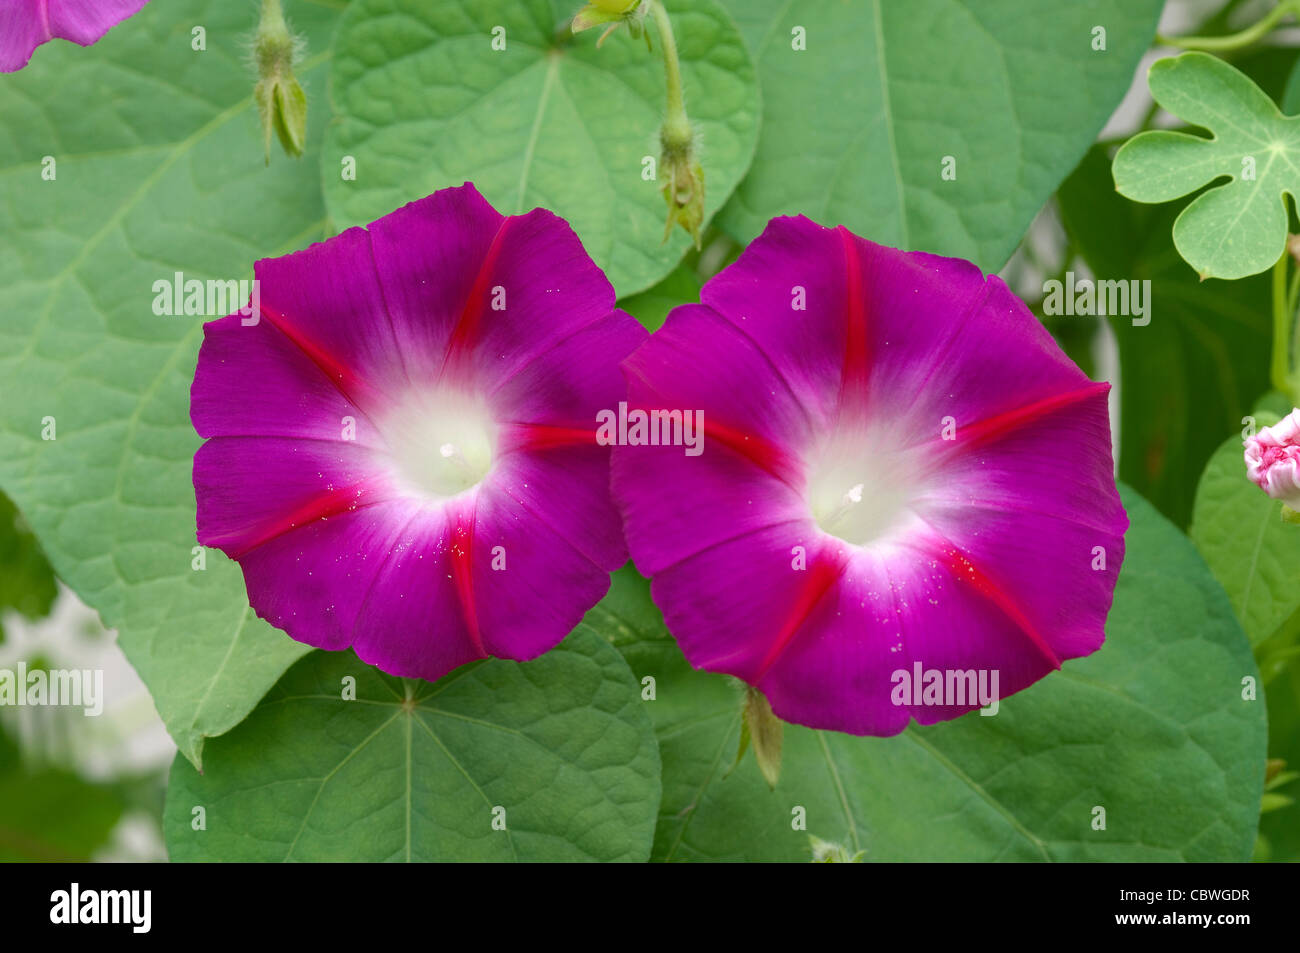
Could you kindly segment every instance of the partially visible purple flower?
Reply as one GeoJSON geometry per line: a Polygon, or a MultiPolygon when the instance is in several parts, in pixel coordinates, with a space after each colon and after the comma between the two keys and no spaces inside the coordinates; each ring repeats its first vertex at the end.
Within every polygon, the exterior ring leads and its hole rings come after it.
{"type": "Polygon", "coordinates": [[[912,718],[926,725],[982,706],[975,680],[1003,698],[1100,645],[1123,553],[1126,522],[1113,475],[1106,384],[1090,382],[1003,282],[966,261],[888,248],[799,217],[775,219],[738,259],[704,286],[700,304],[677,307],[662,328],[624,362],[630,407],[698,415],[704,430],[703,452],[692,456],[678,446],[618,446],[611,478],[633,558],[687,658],[695,667],[734,675],[763,691],[779,718],[811,726],[872,735],[897,734],[912,718]],[[916,674],[939,673],[944,688],[932,698],[916,674]]]}
{"type": "Polygon", "coordinates": [[[615,306],[614,290],[565,221],[544,210],[503,217],[468,185],[442,191],[297,253],[256,263],[260,320],[232,315],[207,324],[192,390],[191,418],[204,443],[194,459],[198,538],[241,563],[252,608],[295,639],[327,650],[353,647],[361,658],[392,674],[434,680],[457,666],[486,656],[531,659],[557,644],[607,591],[610,572],[628,559],[618,517],[607,488],[610,449],[596,442],[596,414],[621,400],[626,389],[617,364],[647,336],[639,324],[615,306]]]}
{"type": "Polygon", "coordinates": [[[3,0],[0,4],[0,72],[13,72],[27,65],[36,47],[56,38],[66,39],[84,47],[94,44],[114,26],[138,12],[149,0],[3,0]]]}
{"type": "Polygon", "coordinates": [[[1300,409],[1295,409],[1276,425],[1264,428],[1246,440],[1244,454],[1248,477],[1272,498],[1281,500],[1292,509],[1300,509],[1300,409]]]}

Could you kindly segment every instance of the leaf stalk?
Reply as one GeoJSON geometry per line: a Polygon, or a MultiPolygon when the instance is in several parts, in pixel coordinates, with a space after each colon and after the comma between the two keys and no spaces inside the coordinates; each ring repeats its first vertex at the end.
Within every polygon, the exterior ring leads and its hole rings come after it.
{"type": "Polygon", "coordinates": [[[1222,52],[1234,50],[1250,45],[1265,36],[1284,17],[1288,14],[1300,15],[1300,0],[1283,0],[1276,7],[1254,24],[1236,33],[1222,36],[1202,36],[1168,37],[1157,34],[1156,39],[1157,44],[1210,52],[1222,52]]]}

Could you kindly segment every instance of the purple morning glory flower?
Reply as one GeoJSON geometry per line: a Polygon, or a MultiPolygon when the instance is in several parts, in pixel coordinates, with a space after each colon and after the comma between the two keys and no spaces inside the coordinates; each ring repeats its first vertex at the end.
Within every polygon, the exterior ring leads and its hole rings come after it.
{"type": "Polygon", "coordinates": [[[116,25],[139,11],[148,0],[4,0],[0,5],[0,72],[13,72],[26,66],[36,48],[56,37],[72,41],[84,47],[94,44],[116,25]]]}
{"type": "Polygon", "coordinates": [[[647,336],[643,328],[614,305],[614,290],[564,221],[544,210],[502,217],[469,185],[437,193],[303,251],[256,263],[261,319],[234,314],[207,324],[192,390],[191,417],[204,442],[193,463],[199,541],[238,560],[256,613],[302,642],[325,649],[353,647],[361,658],[392,674],[433,679],[468,661],[488,656],[533,658],[557,644],[607,591],[610,572],[627,560],[620,522],[608,492],[609,448],[595,441],[596,414],[620,401],[626,389],[617,364],[647,336]]]}
{"type": "MultiPolygon", "coordinates": [[[[703,428],[703,447],[619,445],[614,452],[612,478],[631,553],[688,660],[698,668],[732,674],[765,692],[776,714],[787,721],[859,734],[892,735],[914,718],[925,725],[980,707],[975,685],[997,685],[993,697],[1005,697],[1101,645],[1128,524],[1114,482],[1105,383],[1090,382],[1003,282],[963,260],[897,251],[801,218],[776,218],[737,261],[704,286],[701,304],[677,307],[660,330],[624,362],[632,414],[677,411],[703,428]]],[[[653,439],[676,434],[664,424],[647,428],[653,439]]]]}

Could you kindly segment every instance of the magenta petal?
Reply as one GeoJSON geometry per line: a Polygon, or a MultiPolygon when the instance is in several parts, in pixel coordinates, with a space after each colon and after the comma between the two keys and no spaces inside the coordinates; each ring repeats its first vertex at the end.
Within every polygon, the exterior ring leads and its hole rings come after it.
{"type": "Polygon", "coordinates": [[[769,658],[783,638],[783,631],[799,621],[807,580],[790,570],[797,546],[807,551],[811,568],[823,591],[837,578],[839,567],[817,529],[807,517],[760,528],[710,546],[653,575],[652,596],[663,610],[665,622],[693,666],[730,674],[754,684],[762,680],[769,658]]]}
{"type": "MultiPolygon", "coordinates": [[[[394,499],[305,523],[297,531],[273,537],[240,557],[250,600],[263,618],[303,642],[327,650],[347,649],[359,636],[376,631],[375,621],[361,612],[382,576],[391,569],[390,556],[406,541],[408,546],[418,526],[414,519],[422,512],[405,501],[394,499]]],[[[424,567],[425,575],[417,594],[441,606],[440,611],[419,622],[412,632],[428,634],[437,619],[439,631],[459,632],[461,626],[451,584],[447,582],[444,561],[435,555],[424,567]]],[[[394,599],[394,607],[406,608],[407,596],[394,599]]]]}
{"type": "Polygon", "coordinates": [[[939,435],[945,417],[952,416],[959,432],[974,424],[1084,391],[1093,392],[1098,389],[1061,350],[1039,320],[1026,321],[1028,310],[995,274],[984,278],[976,267],[962,260],[887,249],[859,239],[857,248],[863,264],[867,334],[871,362],[869,398],[879,413],[907,413],[929,437],[939,435]],[[1014,369],[1014,382],[1005,376],[1014,369]]]}
{"type": "Polygon", "coordinates": [[[469,183],[405,206],[371,225],[376,259],[396,333],[415,375],[473,377],[489,389],[507,380],[522,365],[588,324],[601,320],[614,309],[614,288],[590,259],[567,222],[538,208],[524,215],[504,217],[495,211],[469,183]]]}
{"type": "Polygon", "coordinates": [[[500,419],[521,425],[553,427],[590,428],[600,410],[609,408],[611,396],[621,400],[625,385],[618,365],[609,361],[608,354],[628,355],[648,338],[645,329],[627,313],[613,309],[599,319],[554,342],[514,368],[510,374],[488,388],[490,403],[500,419]]]}
{"type": "Polygon", "coordinates": [[[504,457],[493,476],[492,487],[519,501],[520,505],[538,515],[566,546],[578,552],[589,562],[611,572],[626,563],[628,558],[619,515],[608,493],[610,458],[607,448],[594,446],[560,447],[504,457]]]}
{"type": "Polygon", "coordinates": [[[408,380],[376,269],[369,231],[352,227],[332,239],[280,258],[259,260],[254,268],[260,291],[260,317],[290,340],[348,400],[367,410],[382,410],[385,394],[399,391],[408,380]]]}
{"type": "MultiPolygon", "coordinates": [[[[477,316],[469,312],[457,330],[462,336],[462,346],[472,342],[474,354],[473,364],[487,387],[509,378],[529,361],[585,327],[602,320],[614,310],[616,293],[604,274],[588,256],[576,234],[563,219],[541,208],[522,215],[510,217],[498,236],[499,256],[480,272],[489,291],[484,309],[477,316]],[[501,310],[495,310],[494,297],[500,295],[501,310]],[[545,323],[535,320],[540,313],[549,316],[545,323]]],[[[625,326],[634,325],[633,319],[625,317],[625,326]]]]}
{"type": "Polygon", "coordinates": [[[798,456],[782,448],[803,446],[814,431],[791,389],[753,342],[707,308],[685,305],[674,310],[664,326],[624,362],[630,407],[703,410],[704,453],[689,457],[681,447],[623,446],[615,448],[613,465],[630,546],[641,573],[654,574],[702,550],[739,535],[778,523],[807,518],[798,456]],[[690,487],[690,491],[667,506],[661,505],[665,487],[690,487]],[[699,347],[705,340],[715,341],[716,347],[699,347]]]}
{"type": "MultiPolygon", "coordinates": [[[[499,480],[483,489],[476,500],[472,547],[472,589],[473,619],[486,650],[495,655],[528,660],[550,649],[574,628],[589,608],[603,597],[610,584],[609,573],[621,563],[616,560],[596,561],[586,552],[591,542],[580,537],[584,515],[554,505],[554,499],[531,485],[518,484],[514,493],[499,480]]],[[[602,472],[607,476],[607,458],[602,472]]]]}
{"type": "Polygon", "coordinates": [[[1018,607],[1050,643],[1052,650],[1060,660],[1087,655],[1101,646],[1105,619],[1124,553],[1124,521],[1115,519],[1114,481],[1108,466],[1079,467],[1075,459],[1043,451],[1052,445],[1100,446],[1109,441],[1105,389],[1088,398],[1091,406],[1064,408],[1025,424],[977,451],[961,456],[950,467],[951,481],[917,506],[939,539],[948,540],[987,575],[1015,592],[1018,607]]]}
{"type": "Polygon", "coordinates": [[[642,401],[661,405],[666,397],[674,407],[699,409],[708,405],[711,413],[705,415],[705,427],[716,429],[715,441],[723,441],[727,433],[742,433],[765,446],[803,447],[816,431],[789,382],[745,334],[708,307],[686,305],[674,309],[663,327],[623,363],[625,375],[643,390],[642,401]],[[711,340],[718,344],[716,351],[699,348],[699,340],[711,340]]]}
{"type": "Polygon", "coordinates": [[[148,0],[47,0],[50,29],[54,36],[64,38],[84,46],[93,44],[118,23],[141,10],[148,0]]]}
{"type": "Polygon", "coordinates": [[[454,333],[467,313],[474,317],[489,306],[490,280],[501,250],[493,247],[507,219],[488,204],[471,184],[458,188],[446,189],[402,207],[368,226],[379,280],[383,285],[386,310],[392,321],[392,329],[413,378],[436,378],[443,370],[454,333]]]}
{"type": "Polygon", "coordinates": [[[620,518],[608,491],[610,448],[596,444],[593,427],[599,412],[615,405],[625,391],[622,375],[610,355],[627,355],[648,337],[644,328],[624,312],[615,310],[562,339],[520,366],[489,393],[489,401],[502,426],[498,450],[500,463],[492,482],[535,511],[546,509],[549,522],[567,545],[576,549],[609,572],[624,564],[628,559],[620,518]]]}
{"type": "Polygon", "coordinates": [[[354,228],[302,252],[257,263],[259,320],[249,325],[238,313],[208,324],[191,394],[191,420],[207,441],[194,457],[199,539],[241,562],[252,608],[297,640],[326,649],[353,647],[361,658],[393,674],[435,679],[460,664],[489,655],[530,659],[558,643],[606,591],[610,572],[627,560],[618,513],[609,495],[609,448],[596,441],[597,412],[617,405],[626,392],[618,363],[647,337],[635,320],[613,308],[613,291],[566,224],[548,213],[501,217],[468,184],[413,203],[364,229],[354,228]]]}
{"type": "Polygon", "coordinates": [[[975,691],[965,704],[894,704],[895,673],[920,671],[998,673],[997,698],[1017,692],[1058,667],[988,598],[954,574],[941,560],[930,560],[921,552],[902,558],[857,552],[824,596],[819,599],[759,684],[777,711],[798,711],[808,726],[881,736],[901,732],[911,718],[924,725],[951,718],[980,706],[975,691]]]}
{"type": "Polygon", "coordinates": [[[212,437],[197,451],[194,466],[194,480],[198,504],[197,517],[198,539],[202,544],[221,548],[236,559],[272,538],[295,531],[302,526],[396,496],[382,461],[365,448],[342,440],[324,441],[294,437],[212,437]]]}
{"type": "Polygon", "coordinates": [[[51,39],[51,34],[42,14],[48,0],[10,0],[0,6],[0,72],[13,72],[26,65],[37,46],[51,39]]]}
{"type": "Polygon", "coordinates": [[[861,285],[847,279],[848,263],[843,242],[835,230],[822,228],[804,217],[773,219],[758,240],[751,243],[734,264],[712,278],[701,292],[701,302],[750,338],[798,399],[815,425],[824,429],[835,417],[839,382],[845,354],[846,317],[852,305],[850,294],[861,285]]]}
{"type": "Polygon", "coordinates": [[[1020,690],[1057,666],[1004,618],[1002,610],[925,552],[882,554],[846,550],[804,522],[784,524],[709,549],[655,577],[652,591],[684,653],[700,668],[732,674],[761,688],[782,718],[798,711],[800,724],[861,734],[892,735],[904,729],[910,717],[925,725],[966,712],[978,705],[900,706],[892,702],[893,674],[920,662],[925,670],[998,669],[1000,696],[1020,690]],[[808,549],[808,567],[798,574],[791,571],[792,551],[797,545],[808,549]]]}
{"type": "Polygon", "coordinates": [[[198,376],[191,395],[191,418],[200,437],[235,436],[278,436],[327,441],[339,441],[351,423],[357,444],[382,448],[382,440],[373,422],[321,370],[302,349],[267,320],[251,326],[241,323],[248,319],[235,314],[206,324],[199,359],[200,366],[239,368],[241,372],[198,376]],[[256,387],[247,386],[249,380],[256,381],[256,387]]]}
{"type": "Polygon", "coordinates": [[[27,64],[36,47],[56,37],[69,40],[85,47],[96,42],[115,25],[139,11],[148,0],[6,0],[0,6],[0,72],[14,72],[27,64]]]}
{"type": "Polygon", "coordinates": [[[994,275],[986,278],[971,263],[886,248],[797,217],[777,220],[702,292],[703,305],[677,308],[660,331],[625,361],[631,402],[703,411],[707,441],[702,456],[684,457],[678,447],[618,447],[611,476],[631,552],[688,659],[697,667],[730,673],[760,687],[785,720],[861,734],[894,734],[913,719],[924,724],[956,716],[980,704],[976,699],[894,697],[895,676],[919,664],[924,671],[997,673],[997,697],[1008,695],[1101,645],[1128,524],[1114,483],[1105,384],[1093,384],[1072,364],[1029,311],[994,275]]]}
{"type": "Polygon", "coordinates": [[[353,647],[361,659],[391,673],[433,680],[465,663],[486,657],[490,651],[469,623],[460,589],[458,564],[465,557],[463,535],[470,519],[463,504],[441,508],[406,507],[407,518],[385,548],[374,555],[381,562],[364,597],[354,628],[353,647]]]}

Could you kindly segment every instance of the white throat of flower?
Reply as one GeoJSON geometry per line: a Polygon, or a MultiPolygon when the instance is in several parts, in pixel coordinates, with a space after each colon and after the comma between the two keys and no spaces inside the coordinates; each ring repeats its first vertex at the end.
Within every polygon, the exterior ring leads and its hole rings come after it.
{"type": "Polygon", "coordinates": [[[921,521],[911,506],[924,492],[923,469],[915,451],[898,450],[904,435],[867,427],[839,430],[810,456],[807,474],[807,497],[813,518],[824,531],[852,545],[869,546],[883,542],[920,527],[921,521]]]}
{"type": "Polygon", "coordinates": [[[473,395],[449,389],[410,392],[402,401],[379,419],[378,425],[393,460],[394,477],[407,493],[434,501],[448,500],[477,485],[490,471],[496,447],[496,427],[484,403],[473,395]]]}

